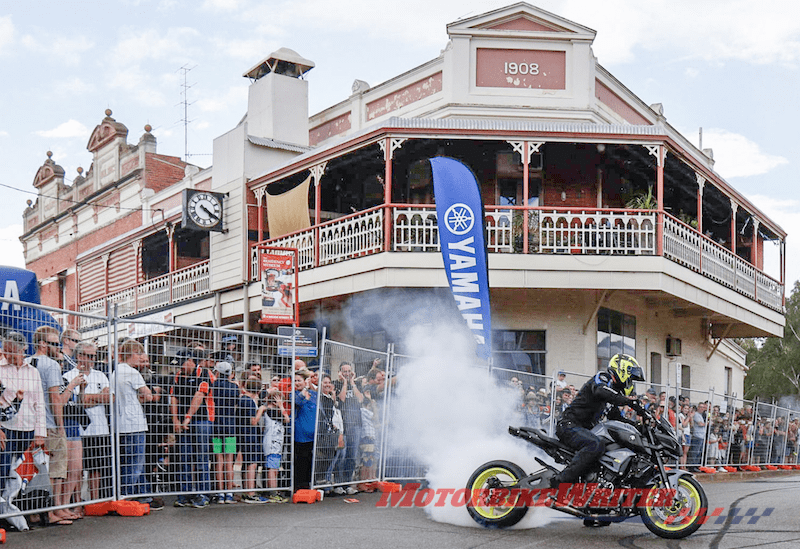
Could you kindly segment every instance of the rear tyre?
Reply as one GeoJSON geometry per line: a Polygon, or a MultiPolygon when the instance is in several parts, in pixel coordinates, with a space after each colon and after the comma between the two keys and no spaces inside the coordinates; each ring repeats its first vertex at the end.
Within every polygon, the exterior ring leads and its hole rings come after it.
{"type": "Polygon", "coordinates": [[[511,492],[508,487],[516,484],[527,475],[518,465],[507,461],[497,460],[483,464],[472,474],[466,486],[468,494],[467,510],[475,522],[487,528],[504,528],[509,527],[517,523],[524,517],[528,510],[527,506],[516,506],[520,498],[519,494],[512,496],[511,492]]]}
{"type": "Polygon", "coordinates": [[[657,500],[660,486],[654,487],[645,501],[645,505],[641,513],[642,521],[649,530],[660,537],[668,539],[682,539],[697,531],[704,521],[708,506],[707,497],[700,483],[691,476],[686,475],[679,478],[676,493],[670,505],[665,505],[657,500]]]}

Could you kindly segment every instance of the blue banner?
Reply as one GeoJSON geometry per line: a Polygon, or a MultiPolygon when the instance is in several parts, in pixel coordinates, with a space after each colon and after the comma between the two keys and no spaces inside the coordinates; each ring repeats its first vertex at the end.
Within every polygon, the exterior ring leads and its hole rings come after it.
{"type": "MultiPolygon", "coordinates": [[[[22,333],[31,345],[33,332],[41,325],[49,325],[55,327],[60,333],[61,327],[50,314],[39,309],[4,302],[0,302],[0,328],[4,328],[22,333]]],[[[40,294],[36,274],[31,271],[14,267],[0,266],[0,295],[6,298],[40,305],[40,294]]],[[[29,344],[29,352],[33,351],[29,344]]]]}
{"type": "Polygon", "coordinates": [[[431,160],[440,244],[446,273],[453,296],[461,313],[478,344],[477,355],[488,360],[491,353],[491,321],[487,257],[484,234],[484,210],[477,181],[471,170],[461,162],[450,158],[436,157],[431,160]]]}

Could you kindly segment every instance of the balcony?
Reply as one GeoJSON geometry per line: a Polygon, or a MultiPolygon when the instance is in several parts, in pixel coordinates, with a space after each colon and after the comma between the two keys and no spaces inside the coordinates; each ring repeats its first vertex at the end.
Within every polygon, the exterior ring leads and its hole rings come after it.
{"type": "MultiPolygon", "coordinates": [[[[177,271],[149,280],[134,286],[82,304],[78,307],[80,312],[99,316],[107,316],[107,307],[117,306],[117,314],[121,317],[128,317],[182,302],[210,293],[210,278],[209,261],[206,260],[177,271]]],[[[81,316],[81,329],[89,329],[103,322],[81,316]]]]}
{"type": "MultiPolygon", "coordinates": [[[[650,210],[588,209],[533,207],[508,207],[486,206],[487,247],[490,253],[634,256],[662,256],[778,312],[783,312],[784,286],[732,252],[669,215],[650,210]],[[658,230],[659,215],[663,216],[663,231],[658,230]]],[[[385,251],[402,252],[439,252],[439,244],[436,208],[430,205],[393,205],[381,206],[347,216],[277,239],[265,241],[259,244],[298,249],[300,270],[306,270],[385,251]]],[[[259,280],[257,244],[251,250],[251,280],[259,280]]]]}

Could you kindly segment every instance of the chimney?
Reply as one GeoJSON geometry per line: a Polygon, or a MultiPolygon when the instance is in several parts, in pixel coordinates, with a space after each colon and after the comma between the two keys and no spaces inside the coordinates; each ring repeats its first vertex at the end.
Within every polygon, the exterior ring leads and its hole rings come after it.
{"type": "Polygon", "coordinates": [[[299,145],[308,146],[308,83],[301,77],[316,65],[313,62],[303,58],[291,49],[280,48],[242,75],[252,80],[249,90],[247,120],[247,133],[255,137],[266,138],[299,145]]]}

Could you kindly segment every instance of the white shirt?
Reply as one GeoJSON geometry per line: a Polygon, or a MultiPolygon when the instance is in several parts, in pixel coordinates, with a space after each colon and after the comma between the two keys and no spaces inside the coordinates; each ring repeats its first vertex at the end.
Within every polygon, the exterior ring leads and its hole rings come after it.
{"type": "Polygon", "coordinates": [[[139,371],[124,363],[119,363],[109,379],[111,395],[115,395],[117,415],[117,430],[122,434],[145,432],[148,428],[143,409],[138,398],[138,390],[146,385],[139,371]]]}
{"type": "Polygon", "coordinates": [[[7,389],[14,391],[23,390],[24,394],[19,411],[11,420],[0,423],[6,429],[25,432],[34,431],[34,436],[46,437],[46,404],[42,388],[42,383],[40,375],[37,369],[27,363],[23,363],[19,368],[8,363],[5,357],[0,357],[0,379],[7,389]]]}
{"type": "MultiPolygon", "coordinates": [[[[91,424],[86,428],[80,427],[81,436],[97,436],[110,434],[109,427],[105,411],[105,407],[102,403],[91,407],[87,407],[86,411],[91,420],[91,424]]],[[[86,385],[84,390],[84,394],[100,394],[104,389],[109,388],[109,381],[105,374],[92,368],[86,378],[86,385]]],[[[77,376],[79,372],[78,368],[74,368],[63,374],[65,379],[70,382],[77,376]]],[[[79,395],[79,387],[75,387],[73,391],[75,395],[79,395]]]]}

